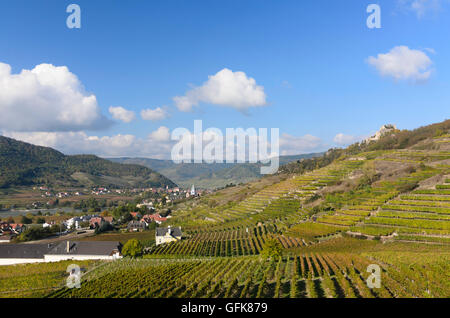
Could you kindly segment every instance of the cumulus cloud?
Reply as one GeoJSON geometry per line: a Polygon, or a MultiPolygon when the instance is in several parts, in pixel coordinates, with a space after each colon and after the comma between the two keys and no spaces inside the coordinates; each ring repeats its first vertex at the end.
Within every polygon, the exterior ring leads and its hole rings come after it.
{"type": "Polygon", "coordinates": [[[66,154],[93,154],[104,157],[119,157],[128,156],[145,157],[161,159],[168,159],[173,144],[167,137],[168,131],[164,126],[153,132],[143,139],[129,134],[119,134],[111,136],[91,136],[83,132],[2,132],[5,136],[37,145],[51,147],[60,151],[66,154]]]}
{"type": "Polygon", "coordinates": [[[342,133],[340,133],[336,135],[333,140],[336,144],[343,146],[347,146],[363,139],[363,138],[355,136],[350,135],[346,135],[342,133]]]}
{"type": "Polygon", "coordinates": [[[193,88],[183,96],[174,97],[174,102],[179,110],[185,112],[191,111],[194,106],[197,106],[201,103],[207,103],[227,107],[231,107],[244,112],[251,107],[266,106],[266,95],[264,91],[264,87],[257,85],[255,79],[249,77],[243,72],[234,72],[226,68],[213,75],[209,76],[209,79],[202,86],[193,88]]]}
{"type": "Polygon", "coordinates": [[[326,146],[320,138],[309,134],[302,136],[295,136],[284,133],[280,137],[280,155],[294,155],[314,152],[321,151],[325,150],[326,146]]]}
{"type": "Polygon", "coordinates": [[[135,119],[135,113],[132,111],[130,111],[120,106],[114,107],[112,106],[108,108],[111,115],[112,115],[114,119],[120,120],[126,123],[129,123],[135,119]]]}
{"type": "Polygon", "coordinates": [[[157,121],[162,120],[168,117],[168,112],[164,109],[160,107],[159,107],[155,109],[145,109],[141,111],[141,118],[145,120],[153,121],[157,121]]]}
{"type": "Polygon", "coordinates": [[[112,124],[101,114],[95,95],[85,92],[82,84],[75,74],[71,73],[65,65],[57,67],[50,64],[40,64],[30,70],[23,70],[18,74],[12,74],[10,65],[0,62],[0,126],[4,129],[16,131],[77,131],[85,129],[99,129],[112,124]]]}
{"type": "Polygon", "coordinates": [[[431,60],[425,52],[418,50],[411,49],[406,46],[398,46],[391,49],[387,54],[378,54],[377,57],[370,56],[367,61],[369,64],[377,69],[380,75],[390,77],[396,80],[410,80],[414,82],[419,82],[428,80],[432,72],[431,68],[432,62],[431,60]]]}
{"type": "Polygon", "coordinates": [[[170,132],[168,128],[164,126],[162,126],[157,129],[157,130],[153,132],[149,135],[150,139],[157,141],[165,142],[170,140],[170,132]]]}
{"type": "MultiPolygon", "coordinates": [[[[119,134],[111,136],[101,136],[89,135],[84,132],[17,132],[3,131],[2,135],[37,145],[51,147],[67,154],[93,154],[103,157],[143,157],[161,159],[171,159],[173,149],[180,140],[172,140],[171,132],[167,127],[163,125],[143,138],[128,134],[119,134]]],[[[319,137],[308,135],[298,137],[287,134],[281,134],[279,141],[280,150],[272,149],[272,136],[260,141],[258,135],[250,135],[244,144],[235,143],[235,160],[239,158],[239,154],[244,150],[246,160],[253,157],[262,160],[278,155],[293,155],[326,150],[326,146],[319,137]],[[258,149],[248,146],[251,139],[264,148],[259,154],[258,149]]],[[[203,153],[208,154],[216,141],[220,141],[224,161],[227,148],[225,137],[220,131],[210,130],[204,130],[201,135],[194,135],[191,131],[181,135],[181,140],[186,140],[191,146],[191,153],[189,157],[182,153],[172,159],[194,159],[195,154],[193,144],[196,137],[203,138],[203,153]]],[[[209,159],[204,156],[204,160],[209,159]]]]}
{"type": "Polygon", "coordinates": [[[423,18],[426,14],[431,13],[438,13],[442,9],[442,5],[446,2],[448,3],[448,0],[398,0],[400,7],[407,11],[411,11],[415,13],[419,19],[423,18]]]}

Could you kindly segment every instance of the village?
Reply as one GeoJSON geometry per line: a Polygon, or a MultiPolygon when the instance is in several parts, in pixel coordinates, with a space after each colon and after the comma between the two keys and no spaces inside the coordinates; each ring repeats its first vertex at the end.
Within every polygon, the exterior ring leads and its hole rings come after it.
{"type": "MultiPolygon", "coordinates": [[[[120,201],[135,200],[140,200],[142,205],[153,206],[159,204],[169,204],[188,199],[192,196],[192,189],[182,189],[178,187],[169,188],[168,186],[164,187],[136,188],[110,188],[105,186],[88,188],[55,188],[44,186],[40,186],[27,190],[23,190],[26,195],[30,199],[22,200],[19,198],[10,204],[0,203],[0,212],[22,210],[41,210],[58,208],[59,207],[79,209],[88,209],[94,207],[107,208],[106,204],[113,205],[120,201]],[[104,203],[93,206],[88,202],[103,202],[104,203]]],[[[210,190],[195,189],[196,196],[201,196],[211,192],[210,190]]]]}
{"type": "MultiPolygon", "coordinates": [[[[119,207],[111,212],[106,210],[98,214],[86,214],[63,218],[58,221],[48,221],[43,217],[38,217],[36,222],[31,223],[31,218],[22,215],[22,223],[17,222],[11,217],[5,220],[0,220],[0,265],[5,265],[42,262],[50,262],[70,259],[77,260],[114,260],[122,257],[121,251],[122,243],[115,241],[90,241],[89,238],[97,236],[103,233],[137,233],[154,230],[154,246],[181,240],[183,235],[180,227],[163,226],[172,217],[170,208],[163,213],[157,213],[155,207],[155,201],[149,200],[143,200],[138,204],[119,207]],[[127,210],[134,208],[135,212],[127,210]]],[[[182,193],[185,199],[194,199],[199,197],[202,192],[196,192],[194,184],[189,191],[181,191],[177,188],[173,189],[165,189],[166,194],[170,193],[178,195],[182,193]]],[[[170,196],[166,195],[165,203],[170,202],[170,196]]],[[[154,189],[156,193],[161,189],[154,189]]]]}

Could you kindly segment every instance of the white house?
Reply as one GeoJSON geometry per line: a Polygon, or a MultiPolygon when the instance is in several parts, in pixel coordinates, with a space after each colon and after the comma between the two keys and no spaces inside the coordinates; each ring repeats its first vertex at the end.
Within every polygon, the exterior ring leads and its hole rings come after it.
{"type": "Polygon", "coordinates": [[[155,232],[156,240],[156,245],[173,242],[181,240],[182,236],[181,227],[173,228],[169,227],[165,228],[156,228],[156,234],[155,232]]]}
{"type": "Polygon", "coordinates": [[[0,265],[7,265],[31,263],[50,262],[56,262],[64,260],[113,260],[122,258],[120,251],[120,242],[89,242],[63,241],[58,243],[46,244],[4,244],[0,245],[0,265]]]}
{"type": "Polygon", "coordinates": [[[78,229],[81,227],[81,223],[85,222],[89,222],[92,217],[96,217],[94,216],[90,216],[87,215],[79,217],[74,217],[64,222],[64,223],[67,228],[71,228],[78,229]]]}

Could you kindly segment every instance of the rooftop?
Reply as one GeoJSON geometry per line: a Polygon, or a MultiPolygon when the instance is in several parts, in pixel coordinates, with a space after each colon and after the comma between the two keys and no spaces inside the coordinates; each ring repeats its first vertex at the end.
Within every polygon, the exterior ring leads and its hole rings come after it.
{"type": "Polygon", "coordinates": [[[63,241],[57,245],[46,254],[49,255],[108,255],[112,255],[114,251],[118,251],[120,243],[115,241],[97,241],[95,242],[91,241],[63,241]],[[67,251],[67,242],[69,242],[69,251],[67,251]]]}
{"type": "MultiPolygon", "coordinates": [[[[156,236],[165,236],[169,229],[168,227],[164,228],[156,228],[156,236]]],[[[173,227],[175,228],[170,228],[172,232],[171,235],[174,236],[182,236],[181,228],[179,227],[173,227]]]]}
{"type": "Polygon", "coordinates": [[[0,258],[18,258],[39,259],[44,258],[44,255],[48,253],[54,246],[50,244],[5,244],[0,246],[0,258]]]}
{"type": "Polygon", "coordinates": [[[114,252],[119,250],[120,242],[91,242],[87,241],[81,242],[73,241],[69,241],[69,253],[67,250],[67,241],[51,244],[4,244],[0,245],[0,258],[30,258],[43,259],[45,255],[104,255],[111,256],[114,252]]]}

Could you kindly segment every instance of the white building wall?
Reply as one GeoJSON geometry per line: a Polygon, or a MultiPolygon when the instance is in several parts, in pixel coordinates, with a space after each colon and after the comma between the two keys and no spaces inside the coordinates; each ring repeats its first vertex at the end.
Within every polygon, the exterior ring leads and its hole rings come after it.
{"type": "Polygon", "coordinates": [[[118,255],[119,254],[114,254],[113,256],[93,255],[46,255],[44,256],[45,262],[57,262],[67,260],[77,260],[81,261],[86,260],[113,260],[118,259],[123,257],[118,255]]]}
{"type": "Polygon", "coordinates": [[[34,259],[16,258],[0,258],[0,266],[5,265],[25,264],[32,263],[40,263],[44,262],[44,259],[34,259]]]}

